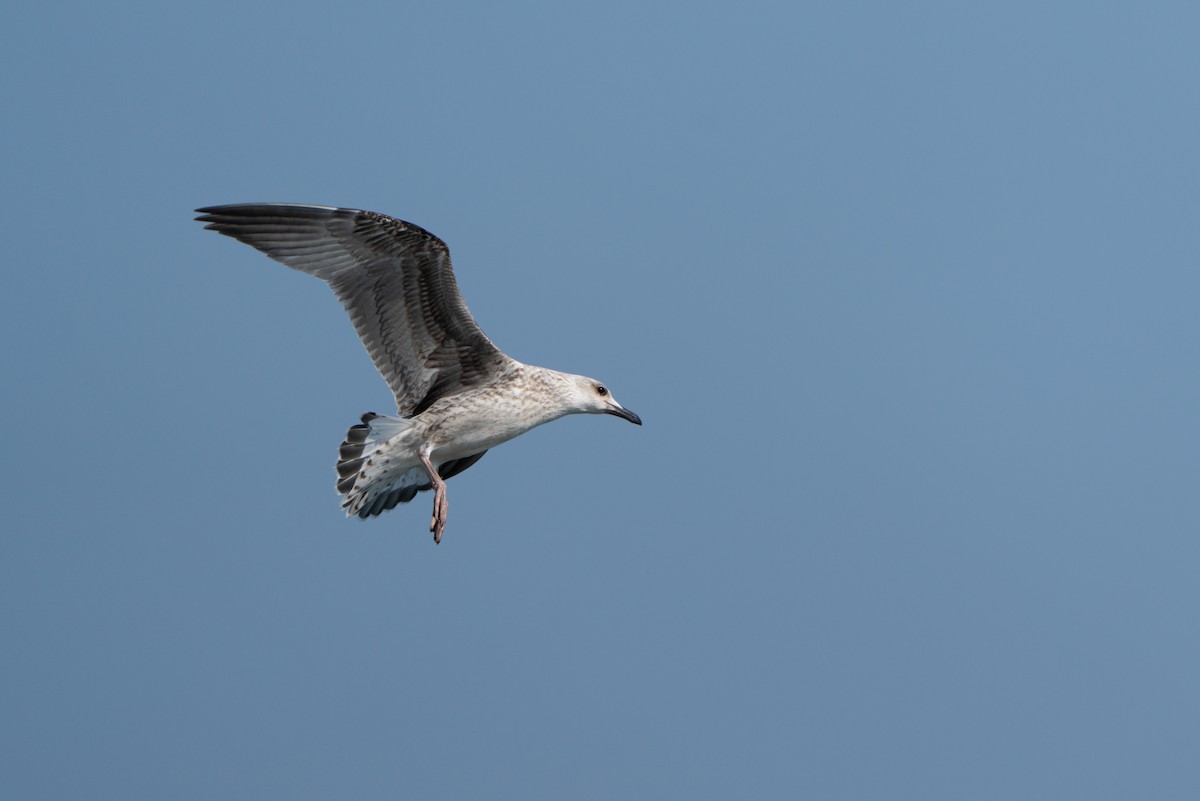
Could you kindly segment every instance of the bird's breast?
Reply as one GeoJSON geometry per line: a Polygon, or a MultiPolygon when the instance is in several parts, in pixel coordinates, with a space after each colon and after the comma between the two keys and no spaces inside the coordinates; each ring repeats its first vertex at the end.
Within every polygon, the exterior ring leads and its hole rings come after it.
{"type": "Polygon", "coordinates": [[[420,416],[428,421],[427,437],[440,459],[462,458],[497,446],[561,415],[503,393],[465,393],[440,400],[420,416]]]}

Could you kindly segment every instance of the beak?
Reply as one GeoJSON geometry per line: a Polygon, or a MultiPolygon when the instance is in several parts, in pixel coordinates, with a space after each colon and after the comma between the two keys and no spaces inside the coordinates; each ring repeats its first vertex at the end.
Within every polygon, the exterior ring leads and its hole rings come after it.
{"type": "Polygon", "coordinates": [[[642,422],[640,417],[632,411],[626,409],[618,404],[614,401],[611,407],[605,410],[605,413],[620,417],[630,422],[640,426],[642,422]]]}

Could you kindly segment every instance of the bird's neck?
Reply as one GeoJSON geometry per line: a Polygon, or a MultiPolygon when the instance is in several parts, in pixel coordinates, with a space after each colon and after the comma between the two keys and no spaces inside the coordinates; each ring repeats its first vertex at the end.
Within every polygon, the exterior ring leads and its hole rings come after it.
{"type": "Polygon", "coordinates": [[[529,385],[537,387],[539,396],[545,399],[545,413],[548,417],[544,422],[569,414],[581,411],[578,407],[578,393],[575,376],[547,368],[521,364],[520,368],[529,385]]]}

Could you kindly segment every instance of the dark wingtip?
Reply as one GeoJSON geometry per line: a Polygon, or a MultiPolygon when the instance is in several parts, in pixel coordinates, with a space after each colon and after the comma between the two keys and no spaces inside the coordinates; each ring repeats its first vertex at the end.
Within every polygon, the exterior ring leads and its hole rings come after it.
{"type": "Polygon", "coordinates": [[[216,215],[221,210],[222,206],[209,206],[195,209],[194,212],[199,215],[194,219],[199,222],[211,223],[205,228],[211,230],[214,226],[210,224],[216,222],[216,215]]]}

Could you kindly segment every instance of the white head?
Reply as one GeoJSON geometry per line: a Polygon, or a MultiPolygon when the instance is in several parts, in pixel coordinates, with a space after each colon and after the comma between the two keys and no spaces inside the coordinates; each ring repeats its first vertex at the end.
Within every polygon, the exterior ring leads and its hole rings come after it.
{"type": "Polygon", "coordinates": [[[617,402],[605,385],[594,379],[583,376],[572,376],[572,413],[610,414],[620,417],[638,425],[642,424],[640,417],[617,402]]]}

